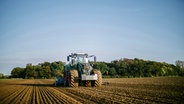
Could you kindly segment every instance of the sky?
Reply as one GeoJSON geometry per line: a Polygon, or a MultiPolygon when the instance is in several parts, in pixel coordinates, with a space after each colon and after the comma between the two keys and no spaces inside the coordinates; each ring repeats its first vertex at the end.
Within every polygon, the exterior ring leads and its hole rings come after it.
{"type": "Polygon", "coordinates": [[[108,62],[122,58],[136,58],[169,63],[174,65],[176,60],[184,60],[184,0],[0,0],[0,72],[6,75],[10,74],[12,69],[15,67],[25,67],[27,63],[38,64],[46,61],[50,62],[57,61],[61,61],[66,62],[66,56],[72,53],[81,52],[96,55],[98,61],[104,61],[108,62]]]}

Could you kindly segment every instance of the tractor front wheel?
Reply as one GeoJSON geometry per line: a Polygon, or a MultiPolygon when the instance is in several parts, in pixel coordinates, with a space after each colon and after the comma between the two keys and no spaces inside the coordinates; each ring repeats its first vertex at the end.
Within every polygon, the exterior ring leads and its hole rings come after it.
{"type": "Polygon", "coordinates": [[[73,87],[78,87],[79,83],[78,82],[78,71],[73,69],[74,70],[70,70],[70,76],[71,74],[70,79],[70,86],[73,87]]]}

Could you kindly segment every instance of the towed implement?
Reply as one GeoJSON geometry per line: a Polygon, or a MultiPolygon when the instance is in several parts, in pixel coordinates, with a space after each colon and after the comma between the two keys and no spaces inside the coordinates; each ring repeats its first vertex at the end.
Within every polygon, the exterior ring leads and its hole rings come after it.
{"type": "Polygon", "coordinates": [[[96,56],[92,55],[89,55],[85,53],[72,53],[71,55],[67,56],[67,61],[69,61],[69,63],[65,65],[64,72],[64,77],[59,77],[57,74],[56,77],[55,86],[60,85],[68,86],[70,87],[87,86],[100,87],[102,84],[102,75],[100,71],[101,70],[94,69],[93,66],[93,62],[96,62],[96,56]],[[94,61],[92,62],[89,61],[90,58],[94,57],[94,61]]]}

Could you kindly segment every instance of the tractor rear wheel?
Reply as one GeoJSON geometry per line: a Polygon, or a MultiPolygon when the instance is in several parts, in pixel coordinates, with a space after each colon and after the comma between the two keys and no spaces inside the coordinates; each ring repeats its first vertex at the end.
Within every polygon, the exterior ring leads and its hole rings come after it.
{"type": "Polygon", "coordinates": [[[71,77],[70,82],[70,86],[73,87],[78,87],[78,83],[79,85],[78,80],[78,71],[73,69],[74,70],[70,70],[70,76],[71,74],[70,79],[71,77]]]}
{"type": "Polygon", "coordinates": [[[92,86],[96,87],[100,87],[102,84],[102,75],[100,70],[93,70],[93,74],[97,74],[97,77],[98,79],[94,81],[92,81],[92,84],[91,82],[92,86]]]}

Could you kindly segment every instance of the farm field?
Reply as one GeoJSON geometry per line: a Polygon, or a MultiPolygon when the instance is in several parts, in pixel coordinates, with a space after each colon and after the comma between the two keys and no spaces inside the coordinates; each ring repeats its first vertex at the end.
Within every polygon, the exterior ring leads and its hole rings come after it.
{"type": "Polygon", "coordinates": [[[102,87],[80,87],[76,88],[66,87],[55,87],[52,85],[55,80],[51,79],[43,79],[29,80],[25,79],[5,80],[0,80],[0,104],[17,104],[21,103],[32,104],[46,104],[71,103],[75,103],[79,104],[83,103],[88,104],[103,103],[101,104],[114,103],[133,103],[131,104],[140,103],[180,103],[184,102],[184,78],[180,77],[163,77],[161,78],[117,78],[103,79],[103,82],[107,82],[110,83],[106,85],[102,85],[102,87]]]}

